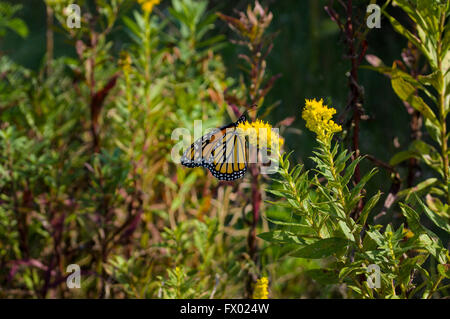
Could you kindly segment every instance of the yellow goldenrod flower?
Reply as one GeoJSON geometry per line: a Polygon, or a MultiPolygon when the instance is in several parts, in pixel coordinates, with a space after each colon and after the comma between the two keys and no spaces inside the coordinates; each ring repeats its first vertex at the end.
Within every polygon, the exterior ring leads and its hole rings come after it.
{"type": "Polygon", "coordinates": [[[119,63],[121,66],[124,73],[127,77],[131,70],[131,65],[132,63],[130,55],[127,52],[123,51],[121,53],[121,57],[119,63]]]}
{"type": "Polygon", "coordinates": [[[404,238],[405,236],[408,239],[412,238],[413,236],[414,238],[414,233],[409,229],[408,228],[404,228],[403,231],[404,238]]]}
{"type": "Polygon", "coordinates": [[[151,13],[153,9],[154,6],[159,4],[161,0],[138,0],[138,3],[141,4],[142,10],[146,12],[151,13]]]}
{"type": "Polygon", "coordinates": [[[332,119],[332,117],[337,111],[333,108],[329,108],[325,105],[323,105],[323,98],[319,101],[306,99],[306,104],[301,115],[306,122],[306,127],[317,134],[319,139],[323,140],[329,137],[334,133],[338,132],[342,130],[341,126],[336,124],[332,119]]]}
{"type": "Polygon", "coordinates": [[[251,123],[247,121],[243,122],[238,125],[239,134],[245,135],[249,135],[249,143],[259,148],[264,148],[271,149],[272,140],[276,147],[277,140],[278,138],[278,145],[281,147],[284,143],[284,139],[278,135],[278,133],[273,129],[271,125],[260,120],[255,120],[257,121],[251,123]]]}
{"type": "Polygon", "coordinates": [[[253,293],[253,299],[268,299],[268,279],[267,277],[263,277],[259,279],[258,279],[255,285],[253,293]]]}

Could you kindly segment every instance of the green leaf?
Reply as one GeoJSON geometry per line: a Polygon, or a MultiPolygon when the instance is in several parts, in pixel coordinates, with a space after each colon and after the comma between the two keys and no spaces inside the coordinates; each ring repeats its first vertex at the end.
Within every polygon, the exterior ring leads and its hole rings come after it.
{"type": "Polygon", "coordinates": [[[339,276],[338,277],[342,280],[358,271],[361,271],[362,267],[357,266],[353,265],[351,265],[347,267],[343,267],[339,272],[339,276]]]}
{"type": "Polygon", "coordinates": [[[349,182],[354,173],[356,167],[362,159],[364,157],[358,157],[346,168],[345,173],[343,179],[342,185],[347,185],[349,182]]]}
{"type": "Polygon", "coordinates": [[[448,279],[450,278],[450,264],[439,264],[437,267],[439,273],[444,277],[448,279]]]}
{"type": "Polygon", "coordinates": [[[415,158],[418,159],[419,157],[414,151],[410,150],[405,150],[407,151],[402,151],[397,153],[390,159],[389,164],[393,166],[397,165],[402,162],[411,158],[415,158]]]}
{"type": "Polygon", "coordinates": [[[442,168],[443,166],[442,162],[442,158],[439,154],[434,147],[420,140],[416,140],[411,144],[410,148],[416,152],[426,164],[438,172],[443,177],[443,172],[442,168]]]}
{"type": "Polygon", "coordinates": [[[339,282],[339,277],[335,270],[329,269],[310,269],[306,271],[305,270],[305,274],[310,277],[314,280],[322,284],[335,284],[339,282]]]}
{"type": "Polygon", "coordinates": [[[422,49],[422,46],[419,39],[412,33],[404,27],[394,18],[388,14],[387,14],[384,10],[383,13],[388,19],[393,27],[395,31],[402,35],[406,38],[418,48],[422,49]]]}
{"type": "Polygon", "coordinates": [[[266,241],[273,243],[283,244],[284,243],[293,243],[298,245],[300,244],[301,245],[305,244],[305,241],[299,237],[290,232],[289,232],[282,230],[275,230],[275,231],[260,233],[262,234],[256,235],[260,238],[266,241]]]}
{"type": "Polygon", "coordinates": [[[379,200],[381,196],[381,191],[378,191],[377,194],[376,194],[369,199],[369,200],[365,205],[357,221],[360,225],[364,225],[366,223],[367,219],[368,216],[370,212],[377,203],[379,200]]]}
{"type": "Polygon", "coordinates": [[[348,285],[347,287],[355,292],[356,294],[361,295],[363,294],[361,288],[357,287],[359,286],[352,285],[348,285]]]}
{"type": "Polygon", "coordinates": [[[291,255],[295,257],[313,259],[319,259],[324,258],[330,256],[334,254],[338,254],[344,250],[348,246],[349,242],[348,240],[341,238],[326,238],[328,239],[323,239],[316,242],[312,244],[298,250],[291,255]]]}
{"type": "Polygon", "coordinates": [[[268,189],[266,191],[274,195],[282,198],[286,197],[287,192],[282,190],[268,189]]]}
{"type": "Polygon", "coordinates": [[[400,205],[402,212],[408,221],[408,225],[414,234],[418,235],[418,241],[421,247],[425,249],[437,260],[441,263],[446,263],[446,254],[449,252],[443,246],[439,238],[431,231],[423,226],[420,222],[420,216],[418,212],[417,212],[407,205],[401,202],[400,205]]]}
{"type": "Polygon", "coordinates": [[[400,207],[402,211],[408,222],[408,224],[412,231],[416,234],[426,233],[426,229],[421,225],[420,220],[420,215],[413,209],[409,206],[403,203],[400,203],[400,207]]]}
{"type": "Polygon", "coordinates": [[[350,202],[350,206],[346,209],[352,210],[357,203],[358,203],[359,199],[358,197],[361,191],[367,182],[377,173],[377,169],[373,168],[370,172],[363,176],[358,184],[351,190],[349,198],[350,202]]]}
{"type": "Polygon", "coordinates": [[[414,195],[416,200],[419,204],[426,215],[432,220],[434,224],[448,233],[450,233],[450,224],[443,218],[435,213],[426,206],[419,198],[415,193],[414,195]]]}
{"type": "Polygon", "coordinates": [[[410,1],[408,0],[396,0],[395,4],[402,8],[407,13],[411,20],[415,23],[415,27],[417,31],[418,37],[404,27],[392,17],[390,16],[384,11],[383,12],[388,18],[396,31],[405,37],[424,53],[433,69],[437,69],[437,54],[436,49],[439,36],[438,26],[440,13],[437,5],[437,1],[421,0],[410,1]]]}
{"type": "Polygon", "coordinates": [[[349,240],[352,241],[354,241],[354,238],[352,234],[352,230],[349,227],[344,221],[341,220],[337,222],[340,227],[340,229],[345,237],[349,240]]]}
{"type": "Polygon", "coordinates": [[[292,222],[287,222],[276,220],[267,217],[264,219],[266,219],[270,222],[276,225],[292,226],[299,227],[308,227],[303,224],[292,222]]]}
{"type": "Polygon", "coordinates": [[[430,85],[431,78],[425,78],[421,81],[416,79],[409,74],[397,68],[394,63],[393,67],[380,66],[376,67],[372,66],[368,66],[366,65],[361,67],[363,68],[375,71],[383,74],[387,76],[392,79],[394,77],[400,77],[405,81],[413,86],[414,88],[419,89],[424,92],[428,96],[426,97],[430,98],[436,105],[437,103],[436,97],[427,89],[426,85],[430,85]]]}
{"type": "Polygon", "coordinates": [[[441,86],[442,86],[441,79],[441,74],[440,70],[439,70],[427,75],[419,75],[418,78],[419,82],[425,85],[429,85],[433,86],[436,90],[440,90],[441,86]]]}
{"type": "Polygon", "coordinates": [[[428,119],[425,119],[425,126],[427,131],[433,140],[439,144],[440,145],[442,145],[441,136],[441,129],[439,125],[437,125],[428,119]]]}
{"type": "Polygon", "coordinates": [[[435,238],[433,238],[427,234],[422,234],[418,236],[418,241],[421,247],[422,247],[432,255],[437,261],[441,263],[445,263],[447,259],[445,255],[449,252],[445,249],[439,239],[435,238]]]}
{"type": "Polygon", "coordinates": [[[401,266],[399,268],[399,274],[397,280],[406,286],[411,282],[411,277],[413,269],[418,269],[417,267],[421,265],[425,262],[429,255],[427,254],[420,254],[416,256],[408,258],[401,262],[401,266]]]}
{"type": "Polygon", "coordinates": [[[297,214],[296,214],[291,211],[284,210],[280,209],[268,209],[266,212],[266,219],[273,223],[281,222],[285,224],[300,225],[301,223],[301,217],[297,214]]]}
{"type": "Polygon", "coordinates": [[[416,92],[416,88],[411,84],[406,81],[401,77],[395,74],[392,78],[391,83],[394,90],[398,97],[404,101],[408,102],[411,106],[422,114],[426,118],[427,118],[435,124],[440,125],[434,113],[428,105],[424,102],[422,98],[418,96],[416,92]]]}
{"type": "Polygon", "coordinates": [[[28,29],[27,26],[24,21],[18,18],[14,18],[8,21],[7,20],[6,26],[15,32],[20,36],[23,38],[27,37],[28,33],[28,29]]]}
{"type": "Polygon", "coordinates": [[[405,189],[399,192],[397,195],[398,198],[402,198],[404,197],[408,198],[411,194],[415,193],[419,193],[419,194],[426,190],[430,187],[438,183],[440,181],[436,178],[429,178],[413,187],[405,189]]]}

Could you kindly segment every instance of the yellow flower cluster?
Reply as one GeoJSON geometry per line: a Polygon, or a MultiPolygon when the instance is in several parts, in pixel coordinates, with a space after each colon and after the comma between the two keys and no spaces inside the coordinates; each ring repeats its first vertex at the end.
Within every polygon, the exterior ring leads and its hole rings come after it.
{"type": "Polygon", "coordinates": [[[131,65],[132,63],[130,55],[127,52],[123,51],[122,50],[119,64],[120,64],[125,75],[128,76],[131,70],[131,65]]]}
{"type": "Polygon", "coordinates": [[[260,120],[255,120],[257,121],[251,123],[247,121],[239,124],[238,126],[239,134],[245,135],[249,135],[249,143],[259,148],[264,148],[271,149],[272,143],[272,138],[274,139],[273,143],[276,145],[277,141],[275,140],[278,139],[278,145],[281,147],[284,143],[284,139],[281,137],[273,130],[271,125],[260,120]]]}
{"type": "Polygon", "coordinates": [[[141,4],[142,10],[146,12],[151,13],[153,9],[154,6],[159,4],[161,0],[138,0],[138,3],[141,4]]]}
{"type": "Polygon", "coordinates": [[[267,277],[263,277],[259,279],[258,279],[255,285],[253,293],[253,299],[268,299],[268,279],[267,277]]]}
{"type": "Polygon", "coordinates": [[[306,127],[317,134],[319,139],[323,140],[329,137],[334,133],[338,132],[342,130],[341,126],[336,124],[332,119],[332,117],[337,111],[333,108],[329,108],[325,105],[323,105],[323,98],[319,101],[306,99],[306,104],[304,108],[302,113],[302,117],[306,122],[306,127]]]}
{"type": "Polygon", "coordinates": [[[408,228],[404,228],[403,231],[403,235],[408,239],[412,238],[413,236],[414,238],[414,233],[409,229],[408,228]]]}

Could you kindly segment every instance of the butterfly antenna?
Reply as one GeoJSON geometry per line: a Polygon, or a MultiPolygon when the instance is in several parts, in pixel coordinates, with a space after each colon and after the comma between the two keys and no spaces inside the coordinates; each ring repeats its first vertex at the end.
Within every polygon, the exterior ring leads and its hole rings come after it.
{"type": "Polygon", "coordinates": [[[251,115],[250,118],[255,120],[257,112],[259,109],[261,107],[256,104],[252,104],[252,105],[246,107],[246,109],[242,114],[242,115],[246,115],[248,118],[250,114],[251,115]]]}

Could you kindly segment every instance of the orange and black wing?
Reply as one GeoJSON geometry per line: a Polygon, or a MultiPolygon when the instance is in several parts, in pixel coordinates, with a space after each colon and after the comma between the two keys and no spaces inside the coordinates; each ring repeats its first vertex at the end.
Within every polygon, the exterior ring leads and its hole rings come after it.
{"type": "Polygon", "coordinates": [[[234,180],[243,177],[247,169],[248,155],[245,137],[238,134],[237,126],[242,122],[246,120],[245,115],[242,115],[237,122],[230,124],[219,129],[214,130],[196,141],[186,150],[181,159],[181,163],[188,167],[194,167],[201,166],[209,169],[213,175],[220,180],[234,180]]]}

